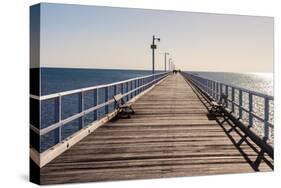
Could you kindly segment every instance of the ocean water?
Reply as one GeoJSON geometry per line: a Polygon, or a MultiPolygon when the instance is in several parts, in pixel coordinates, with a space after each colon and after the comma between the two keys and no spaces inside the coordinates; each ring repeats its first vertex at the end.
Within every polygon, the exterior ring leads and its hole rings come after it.
{"type": "MultiPolygon", "coordinates": [[[[150,70],[129,70],[107,69],[88,69],[66,68],[41,68],[41,95],[45,95],[59,92],[87,87],[111,83],[129,79],[132,78],[148,75],[152,74],[150,70]]],[[[161,71],[156,71],[157,73],[161,71]]]]}
{"type": "MultiPolygon", "coordinates": [[[[41,68],[41,95],[45,95],[64,91],[99,85],[120,81],[151,74],[151,71],[147,70],[123,70],[101,69],[84,69],[62,68],[41,68]]],[[[254,74],[250,73],[248,74],[212,72],[191,72],[205,77],[233,85],[272,95],[273,91],[273,80],[272,76],[263,74],[254,74]]],[[[56,114],[56,99],[50,99],[41,102],[41,128],[44,128],[56,123],[57,119],[56,114]]],[[[75,94],[70,95],[62,98],[62,119],[67,118],[79,112],[79,95],[75,94]]],[[[63,126],[62,133],[62,138],[66,138],[80,129],[80,123],[81,119],[77,119],[63,126]]],[[[43,151],[56,144],[56,132],[53,131],[41,137],[41,143],[40,150],[43,151]]],[[[89,92],[85,94],[85,109],[90,108],[93,104],[93,93],[89,92]]],[[[95,120],[93,112],[84,117],[85,124],[89,124],[95,120]]],[[[100,90],[99,95],[99,104],[104,102],[104,91],[100,90]]],[[[104,114],[105,109],[101,108],[97,112],[100,117],[104,114]]],[[[262,126],[256,129],[262,131],[262,126]]],[[[258,105],[257,109],[261,108],[263,107],[258,105]]],[[[112,110],[113,106],[108,107],[112,110]]]]}
{"type": "Polygon", "coordinates": [[[194,71],[189,73],[194,73],[198,75],[199,76],[201,76],[224,83],[244,88],[262,93],[273,96],[273,74],[271,73],[240,73],[220,72],[197,72],[194,71]]]}

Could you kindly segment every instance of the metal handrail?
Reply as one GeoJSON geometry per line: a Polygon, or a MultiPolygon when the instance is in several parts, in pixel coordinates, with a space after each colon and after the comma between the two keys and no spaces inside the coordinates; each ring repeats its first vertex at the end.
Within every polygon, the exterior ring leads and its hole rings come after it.
{"type": "Polygon", "coordinates": [[[212,80],[206,77],[200,75],[200,76],[190,73],[186,73],[186,74],[194,76],[205,79],[206,80],[215,82],[219,84],[226,85],[230,87],[232,87],[236,89],[238,89],[244,92],[251,93],[257,96],[262,97],[266,97],[270,99],[268,100],[274,100],[274,97],[270,95],[262,93],[248,89],[237,86],[230,84],[226,84],[222,82],[216,80],[212,80]]]}
{"type": "Polygon", "coordinates": [[[274,125],[269,121],[270,111],[269,101],[273,101],[275,97],[247,89],[235,86],[230,84],[226,84],[221,82],[212,80],[200,75],[200,76],[190,73],[183,73],[198,87],[204,92],[213,100],[218,101],[223,92],[228,95],[229,90],[231,90],[231,99],[227,98],[227,104],[226,108],[233,112],[235,110],[234,106],[237,106],[239,110],[238,115],[238,119],[242,120],[243,116],[243,112],[247,113],[249,118],[248,119],[248,126],[251,127],[253,126],[253,120],[254,118],[258,120],[263,123],[263,140],[267,141],[269,138],[269,128],[273,129],[274,125]],[[260,116],[253,111],[253,98],[254,96],[262,98],[264,101],[263,117],[260,116]],[[248,108],[244,107],[245,102],[243,98],[244,93],[248,93],[248,101],[247,99],[248,108]],[[238,104],[235,100],[235,91],[238,91],[238,104]]]}
{"type": "MultiPolygon", "coordinates": [[[[62,137],[62,128],[64,125],[80,118],[82,118],[89,113],[94,112],[96,118],[94,121],[98,120],[97,110],[98,110],[104,107],[105,111],[104,118],[109,112],[109,107],[114,101],[112,97],[109,97],[109,91],[111,86],[113,90],[113,95],[122,94],[122,98],[127,98],[127,100],[131,99],[137,96],[150,87],[159,81],[167,76],[169,72],[160,73],[146,76],[139,77],[118,82],[79,89],[56,93],[42,96],[30,95],[31,100],[36,100],[40,103],[45,100],[56,99],[55,106],[57,114],[55,114],[56,119],[55,123],[47,126],[48,127],[41,128],[41,121],[37,127],[31,124],[30,123],[30,128],[33,132],[41,137],[54,130],[58,130],[58,134],[57,143],[59,143],[63,140],[62,137]],[[62,119],[62,98],[65,96],[71,95],[73,94],[79,94],[79,112],[66,118],[62,119]],[[94,100],[94,104],[91,108],[84,109],[84,93],[87,91],[92,91],[95,93],[94,100]],[[99,92],[100,89],[106,89],[103,97],[105,100],[100,103],[98,102],[99,92]],[[120,86],[120,90],[121,91],[117,92],[117,87],[120,86]]],[[[81,129],[84,127],[83,120],[82,121],[81,129]]]]}
{"type": "Polygon", "coordinates": [[[145,76],[129,79],[117,82],[112,82],[114,83],[100,85],[88,87],[77,89],[71,90],[55,93],[50,94],[41,96],[30,94],[30,98],[32,98],[38,100],[45,100],[62,96],[78,93],[92,90],[102,88],[108,87],[133,81],[146,78],[153,76],[162,75],[167,74],[167,72],[163,72],[165,73],[159,73],[145,76]]]}

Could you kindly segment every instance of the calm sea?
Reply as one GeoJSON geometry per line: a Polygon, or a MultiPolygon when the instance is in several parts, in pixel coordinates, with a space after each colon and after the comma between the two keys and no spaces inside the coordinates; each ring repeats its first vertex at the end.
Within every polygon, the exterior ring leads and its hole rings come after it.
{"type": "Polygon", "coordinates": [[[232,85],[237,86],[251,90],[252,90],[266,94],[271,95],[273,95],[273,74],[271,73],[239,73],[219,72],[191,72],[207,78],[221,82],[232,85]]]}
{"type": "MultiPolygon", "coordinates": [[[[128,70],[106,69],[86,69],[64,68],[41,68],[41,95],[44,95],[64,91],[98,85],[111,83],[136,77],[143,76],[151,74],[151,70],[128,70]]],[[[209,72],[191,72],[205,77],[225,83],[256,91],[270,95],[273,95],[273,74],[269,73],[243,73],[209,72]]]]}
{"type": "Polygon", "coordinates": [[[148,70],[128,70],[106,69],[87,69],[65,68],[41,68],[41,95],[45,95],[64,91],[76,89],[93,86],[111,83],[128,79],[148,75],[153,73],[148,70]]]}

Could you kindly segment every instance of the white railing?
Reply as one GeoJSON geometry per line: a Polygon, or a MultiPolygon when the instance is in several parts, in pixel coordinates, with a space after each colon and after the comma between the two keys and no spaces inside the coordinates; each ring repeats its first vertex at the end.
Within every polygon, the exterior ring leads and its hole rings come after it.
{"type": "Polygon", "coordinates": [[[227,95],[226,110],[229,112],[250,129],[266,142],[268,142],[271,146],[273,143],[273,130],[274,128],[273,123],[274,97],[272,96],[261,93],[232,85],[223,83],[190,73],[182,73],[198,87],[213,100],[219,101],[222,94],[227,95]]]}
{"type": "MultiPolygon", "coordinates": [[[[88,119],[91,114],[90,123],[96,121],[101,118],[104,117],[111,112],[115,110],[116,106],[115,107],[113,96],[118,94],[122,94],[122,98],[127,102],[137,96],[150,87],[167,76],[170,72],[165,72],[126,80],[109,84],[95,86],[56,93],[42,96],[30,95],[31,103],[36,103],[40,110],[39,120],[33,122],[31,117],[31,123],[36,122],[32,125],[30,125],[31,133],[32,134],[36,134],[39,142],[40,142],[39,146],[31,146],[41,152],[61,142],[73,134],[89,124],[89,120],[86,124],[86,119],[88,119]],[[66,130],[64,134],[63,133],[64,126],[72,123],[78,120],[76,128],[66,130]],[[104,112],[100,112],[101,108],[104,112]]],[[[36,138],[36,135],[31,136],[32,138],[36,138]]]]}

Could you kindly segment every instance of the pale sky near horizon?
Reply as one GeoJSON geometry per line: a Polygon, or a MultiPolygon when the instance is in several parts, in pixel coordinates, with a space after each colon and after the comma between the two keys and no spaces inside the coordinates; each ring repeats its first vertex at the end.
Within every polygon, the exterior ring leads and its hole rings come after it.
{"type": "Polygon", "coordinates": [[[53,4],[48,4],[42,3],[41,8],[40,51],[40,61],[41,67],[99,68],[114,69],[142,69],[151,70],[151,51],[150,46],[153,34],[162,39],[157,45],[157,49],[155,53],[156,69],[163,70],[164,66],[164,51],[169,52],[171,57],[178,68],[182,70],[197,71],[247,72],[273,72],[273,28],[274,20],[270,17],[244,16],[170,11],[118,8],[73,5],[53,4]]]}

